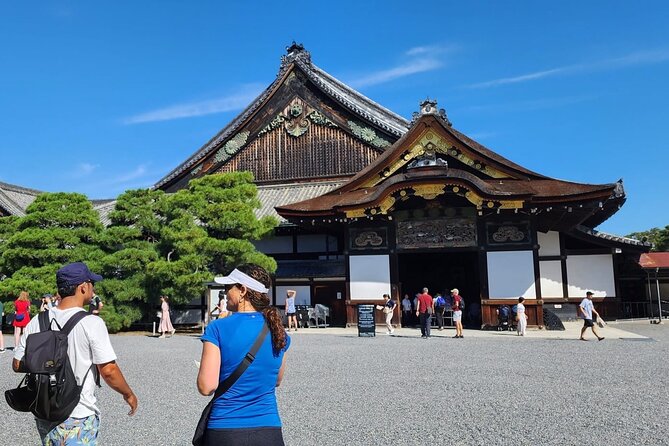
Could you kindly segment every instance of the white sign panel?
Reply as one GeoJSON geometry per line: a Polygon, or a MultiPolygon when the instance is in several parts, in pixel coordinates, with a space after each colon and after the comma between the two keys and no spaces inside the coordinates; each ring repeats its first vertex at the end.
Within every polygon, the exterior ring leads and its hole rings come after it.
{"type": "Polygon", "coordinates": [[[585,297],[586,291],[592,291],[595,297],[608,297],[615,296],[615,285],[612,254],[603,254],[601,255],[590,255],[568,256],[566,261],[567,265],[567,276],[569,297],[585,297]]]}
{"type": "Polygon", "coordinates": [[[349,256],[350,285],[350,292],[351,300],[372,299],[381,299],[384,294],[390,294],[390,268],[388,255],[365,255],[361,256],[349,256]]]}
{"type": "Polygon", "coordinates": [[[489,296],[492,299],[516,299],[521,296],[532,299],[536,298],[534,264],[532,251],[504,251],[502,252],[488,252],[487,257],[489,296]]]}

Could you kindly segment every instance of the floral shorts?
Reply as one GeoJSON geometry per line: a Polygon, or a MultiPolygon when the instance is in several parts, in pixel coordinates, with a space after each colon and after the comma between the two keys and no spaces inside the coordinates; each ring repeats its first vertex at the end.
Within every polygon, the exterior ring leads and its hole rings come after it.
{"type": "Polygon", "coordinates": [[[99,416],[95,414],[85,418],[68,418],[64,422],[49,430],[49,428],[53,425],[42,420],[36,420],[37,424],[37,428],[41,438],[43,446],[65,446],[96,445],[99,429],[100,421],[99,416]]]}

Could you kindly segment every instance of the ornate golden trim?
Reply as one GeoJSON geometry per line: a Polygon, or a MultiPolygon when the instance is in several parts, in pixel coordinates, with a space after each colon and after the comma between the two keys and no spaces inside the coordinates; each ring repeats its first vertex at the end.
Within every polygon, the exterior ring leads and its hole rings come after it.
{"type": "Polygon", "coordinates": [[[421,184],[412,186],[415,192],[415,195],[428,200],[432,200],[441,195],[445,193],[445,184],[421,184]]]}
{"type": "Polygon", "coordinates": [[[480,161],[473,158],[454,146],[450,141],[434,132],[433,130],[428,128],[423,133],[415,144],[410,148],[401,153],[399,158],[394,161],[376,176],[369,179],[362,187],[372,187],[379,184],[394,173],[417,157],[423,155],[427,151],[434,151],[458,160],[484,174],[492,178],[510,178],[510,176],[480,161]]]}
{"type": "Polygon", "coordinates": [[[524,204],[524,200],[503,200],[487,199],[481,196],[477,193],[457,183],[429,183],[425,184],[418,184],[410,186],[404,186],[400,188],[394,188],[388,191],[386,197],[377,205],[345,210],[346,218],[365,217],[369,215],[385,215],[396,204],[397,200],[406,200],[410,195],[406,190],[411,189],[414,191],[413,196],[421,197],[426,200],[433,200],[437,197],[447,193],[453,193],[465,198],[480,210],[484,208],[491,209],[518,209],[522,208],[524,204]],[[398,192],[397,197],[393,196],[398,192]]]}

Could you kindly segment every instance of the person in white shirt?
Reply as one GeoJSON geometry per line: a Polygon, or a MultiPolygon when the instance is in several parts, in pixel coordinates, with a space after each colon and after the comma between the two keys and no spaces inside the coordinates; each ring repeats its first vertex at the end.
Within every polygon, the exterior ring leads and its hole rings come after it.
{"type": "Polygon", "coordinates": [[[599,335],[595,327],[596,318],[593,322],[593,313],[598,319],[600,316],[594,308],[594,305],[592,301],[593,294],[590,290],[586,294],[586,298],[582,300],[582,301],[578,308],[578,312],[583,315],[584,320],[584,324],[581,330],[580,337],[579,339],[583,341],[588,341],[584,337],[585,332],[589,326],[594,334],[600,342],[605,339],[604,337],[599,335]]]}
{"type": "Polygon", "coordinates": [[[516,307],[517,332],[518,336],[525,336],[526,332],[527,322],[527,316],[525,311],[525,307],[523,303],[525,299],[523,297],[519,297],[518,302],[519,302],[516,307]]]}
{"type": "Polygon", "coordinates": [[[402,303],[402,321],[401,321],[403,326],[409,326],[412,315],[412,304],[408,294],[405,294],[403,299],[401,303],[402,303]]]}
{"type": "MultiPolygon", "coordinates": [[[[99,430],[99,421],[100,411],[96,404],[95,389],[95,380],[92,373],[88,373],[93,365],[110,388],[121,394],[130,408],[129,415],[133,415],[137,409],[138,401],[116,362],[116,356],[111,344],[105,323],[99,316],[84,317],[72,330],[68,336],[68,356],[78,383],[83,383],[79,404],[75,407],[69,417],[61,424],[54,426],[51,421],[36,419],[37,429],[43,444],[71,444],[67,439],[76,438],[82,444],[96,444],[99,430]]],[[[65,265],[56,274],[59,295],[63,296],[60,305],[49,310],[49,319],[62,328],[73,314],[84,310],[94,294],[94,283],[103,279],[101,276],[92,273],[84,263],[79,262],[65,265]]],[[[39,318],[35,317],[27,326],[14,352],[13,368],[15,372],[25,372],[24,360],[26,340],[29,335],[40,331],[39,318]]],[[[52,322],[52,329],[59,328],[52,322]]]]}

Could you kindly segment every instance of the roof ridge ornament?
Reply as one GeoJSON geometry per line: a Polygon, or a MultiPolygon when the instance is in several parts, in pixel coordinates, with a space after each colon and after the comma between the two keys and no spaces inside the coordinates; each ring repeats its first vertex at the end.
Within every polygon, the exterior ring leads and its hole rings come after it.
{"type": "Polygon", "coordinates": [[[293,40],[291,45],[286,47],[286,54],[281,57],[281,71],[291,63],[299,61],[305,63],[310,66],[311,64],[311,55],[309,51],[305,50],[304,46],[300,43],[297,43],[293,40]]]}
{"type": "Polygon", "coordinates": [[[420,112],[413,112],[411,124],[414,124],[421,116],[426,115],[432,115],[442,119],[449,127],[453,125],[452,124],[447,117],[445,109],[437,107],[437,100],[428,97],[420,103],[420,112]]]}

